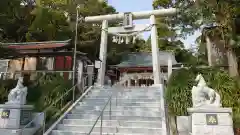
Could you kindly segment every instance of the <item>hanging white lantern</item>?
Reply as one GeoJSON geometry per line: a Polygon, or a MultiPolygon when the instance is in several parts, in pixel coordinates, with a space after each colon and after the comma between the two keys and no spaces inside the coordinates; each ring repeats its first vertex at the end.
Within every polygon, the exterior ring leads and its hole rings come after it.
{"type": "Polygon", "coordinates": [[[116,36],[114,36],[114,43],[118,43],[118,37],[116,36]]]}
{"type": "Polygon", "coordinates": [[[118,44],[121,44],[121,37],[119,35],[118,40],[118,44]]]}
{"type": "Polygon", "coordinates": [[[121,43],[124,43],[124,38],[122,36],[121,41],[121,43]]]}
{"type": "Polygon", "coordinates": [[[114,35],[112,38],[112,42],[116,43],[116,37],[114,35]]]}
{"type": "Polygon", "coordinates": [[[126,36],[126,44],[129,44],[130,41],[130,37],[128,36],[126,36]]]}
{"type": "Polygon", "coordinates": [[[133,44],[137,43],[136,42],[136,36],[134,36],[133,39],[133,44]]]}

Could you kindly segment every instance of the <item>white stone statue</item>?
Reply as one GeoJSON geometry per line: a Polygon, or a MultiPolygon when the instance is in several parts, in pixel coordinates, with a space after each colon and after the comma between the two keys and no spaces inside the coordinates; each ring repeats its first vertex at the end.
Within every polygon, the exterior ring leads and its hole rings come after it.
{"type": "Polygon", "coordinates": [[[24,86],[23,83],[23,77],[19,77],[16,87],[11,90],[8,96],[8,102],[5,104],[15,104],[22,105],[26,104],[27,89],[28,88],[24,86]]]}
{"type": "Polygon", "coordinates": [[[193,107],[221,107],[221,99],[219,94],[212,89],[208,87],[202,75],[200,74],[196,77],[195,81],[199,81],[198,82],[197,86],[193,86],[192,91],[192,97],[193,107]]]}

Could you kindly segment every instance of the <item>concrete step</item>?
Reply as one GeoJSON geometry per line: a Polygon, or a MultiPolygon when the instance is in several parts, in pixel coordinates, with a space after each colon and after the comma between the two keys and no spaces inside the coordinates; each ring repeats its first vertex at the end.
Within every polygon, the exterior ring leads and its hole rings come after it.
{"type": "MultiPolygon", "coordinates": [[[[161,117],[155,117],[143,116],[127,115],[129,116],[125,115],[124,116],[118,115],[120,116],[116,115],[111,115],[111,116],[110,118],[109,114],[104,114],[103,117],[104,120],[132,120],[147,121],[151,121],[160,120],[163,118],[161,117]]],[[[97,119],[99,115],[87,115],[71,114],[67,114],[67,119],[86,119],[95,120],[97,119]]]]}
{"type": "MultiPolygon", "coordinates": [[[[56,128],[56,130],[53,130],[51,135],[87,135],[96,121],[100,114],[104,106],[107,102],[110,96],[112,95],[111,105],[111,115],[109,112],[110,108],[109,103],[106,107],[103,114],[102,129],[103,135],[162,135],[162,121],[161,102],[161,93],[160,88],[139,87],[123,89],[119,89],[112,87],[107,87],[103,88],[99,87],[94,89],[93,89],[83,101],[78,103],[78,104],[65,118],[56,128]]],[[[101,118],[97,122],[91,135],[99,135],[101,127],[101,118]]]]}
{"type": "Polygon", "coordinates": [[[122,92],[129,93],[127,92],[131,93],[129,92],[136,93],[161,93],[161,91],[159,90],[143,90],[139,89],[141,90],[118,90],[118,92],[122,92]]]}
{"type": "MultiPolygon", "coordinates": [[[[132,111],[140,111],[138,112],[147,111],[161,111],[163,110],[159,107],[147,107],[131,106],[119,106],[115,107],[117,106],[113,107],[113,105],[111,109],[113,111],[121,111],[125,110],[132,111]]],[[[103,107],[97,106],[77,106],[74,110],[73,108],[73,112],[81,112],[96,111],[101,111],[103,107]]],[[[109,105],[104,109],[109,110],[110,110],[109,105]]]]}
{"type": "MultiPolygon", "coordinates": [[[[90,131],[93,126],[93,125],[88,126],[84,125],[72,125],[60,124],[57,126],[57,130],[67,131],[71,131],[86,132],[86,133],[90,132],[90,131]]],[[[103,126],[102,128],[102,132],[109,133],[115,133],[117,132],[117,128],[112,126],[103,126]]],[[[101,128],[101,126],[95,126],[92,132],[100,132],[101,128]]]]}
{"type": "MultiPolygon", "coordinates": [[[[162,111],[160,107],[161,106],[118,106],[112,105],[111,109],[113,110],[111,111],[120,111],[124,110],[139,111],[144,111],[142,110],[149,111],[162,111]]],[[[84,110],[93,111],[95,110],[100,111],[103,109],[104,105],[90,106],[79,105],[78,107],[77,105],[73,111],[75,111],[75,110],[80,112],[84,110]]],[[[110,104],[108,104],[105,109],[108,110],[110,109],[110,104]]]]}
{"type": "Polygon", "coordinates": [[[127,87],[123,89],[121,89],[125,91],[134,90],[152,90],[152,91],[156,90],[160,90],[160,88],[152,87],[127,87]]]}
{"type": "MultiPolygon", "coordinates": [[[[112,107],[115,106],[115,107],[118,106],[133,106],[146,107],[150,106],[154,107],[158,107],[162,105],[161,104],[160,102],[150,102],[134,101],[121,101],[111,100],[111,104],[109,100],[108,104],[110,105],[110,103],[112,107]]],[[[88,100],[88,101],[79,102],[77,105],[78,106],[103,106],[107,104],[107,101],[103,100],[93,101],[88,100]]]]}
{"type": "MultiPolygon", "coordinates": [[[[112,94],[113,96],[111,97],[116,98],[126,98],[124,99],[129,98],[127,99],[131,98],[135,99],[138,98],[136,99],[141,98],[145,98],[160,99],[161,97],[161,95],[157,95],[143,94],[136,95],[126,94],[119,94],[115,95],[117,94],[112,94]]],[[[90,94],[89,97],[94,97],[103,98],[107,98],[108,96],[108,98],[112,95],[110,94],[101,93],[97,94],[90,94]]]]}
{"type": "Polygon", "coordinates": [[[113,93],[117,91],[107,90],[96,90],[94,91],[90,92],[94,94],[103,93],[113,93]]]}
{"type": "Polygon", "coordinates": [[[161,94],[153,93],[137,93],[139,94],[133,93],[119,93],[115,94],[114,92],[113,96],[116,97],[116,96],[119,97],[130,97],[134,98],[135,97],[153,97],[157,98],[161,97],[161,94]]]}
{"type": "Polygon", "coordinates": [[[153,135],[161,135],[162,133],[162,129],[160,128],[146,128],[130,127],[119,127],[117,128],[118,132],[116,133],[125,134],[138,134],[153,135]]]}
{"type": "MultiPolygon", "coordinates": [[[[156,108],[160,108],[160,104],[148,104],[150,105],[144,104],[136,104],[135,106],[133,102],[132,104],[127,106],[128,105],[123,104],[125,105],[118,105],[122,103],[120,101],[116,107],[116,104],[112,103],[114,104],[111,104],[111,108],[115,109],[114,108],[118,109],[123,108],[123,109],[126,108],[154,108],[152,109],[156,108]]],[[[79,104],[79,105],[75,107],[78,108],[87,108],[85,109],[90,108],[94,108],[92,107],[97,108],[101,108],[101,109],[106,105],[104,104],[100,104],[96,103],[95,105],[89,105],[81,104],[83,105],[79,104]]],[[[106,107],[106,108],[110,107],[110,101],[107,106],[106,107]]]]}
{"type": "MultiPolygon", "coordinates": [[[[151,112],[141,111],[143,112],[137,111],[139,112],[133,111],[111,111],[110,113],[110,110],[105,110],[104,114],[106,115],[110,115],[111,112],[111,115],[120,116],[135,116],[150,117],[161,117],[162,115],[162,113],[160,112],[151,112]]],[[[73,112],[69,114],[71,114],[78,115],[84,118],[98,116],[100,115],[100,111],[92,111],[87,113],[77,112],[73,112]]]]}
{"type": "MultiPolygon", "coordinates": [[[[99,126],[95,126],[93,130],[93,132],[98,132],[100,133],[102,127],[102,132],[109,133],[116,133],[127,134],[132,133],[137,134],[135,133],[157,135],[161,134],[161,128],[146,128],[130,127],[121,127],[107,126],[109,127],[103,126],[104,127],[99,126]]],[[[69,125],[59,124],[57,128],[58,130],[67,131],[80,132],[84,132],[88,133],[91,130],[92,126],[85,126],[73,125],[69,125]]]]}
{"type": "MultiPolygon", "coordinates": [[[[85,135],[89,134],[85,132],[77,132],[65,131],[57,130],[53,130],[51,135],[85,135]]],[[[113,133],[102,133],[102,135],[145,135],[143,134],[127,134],[113,133]]],[[[92,132],[91,135],[100,135],[100,133],[98,132],[92,132]]]]}
{"type": "MultiPolygon", "coordinates": [[[[112,100],[113,102],[116,101],[126,102],[124,103],[129,102],[141,102],[141,103],[145,102],[149,103],[152,102],[156,102],[160,103],[160,99],[157,99],[157,100],[153,98],[125,98],[119,97],[121,98],[116,97],[112,97],[112,100]]],[[[90,98],[87,98],[83,101],[85,102],[89,102],[87,101],[92,102],[106,102],[110,99],[108,98],[96,98],[88,97],[90,98]]]]}
{"type": "Polygon", "coordinates": [[[114,95],[128,95],[139,96],[143,95],[154,96],[159,96],[162,94],[158,93],[147,93],[141,92],[141,93],[127,92],[119,92],[116,94],[114,95]]]}
{"type": "Polygon", "coordinates": [[[154,93],[159,93],[160,95],[161,91],[157,90],[131,90],[127,91],[119,90],[95,90],[93,91],[92,92],[92,93],[96,93],[107,92],[116,93],[114,92],[121,93],[132,93],[136,94],[141,93],[145,93],[149,94],[154,93]]]}
{"type": "Polygon", "coordinates": [[[103,90],[99,90],[101,91],[92,91],[91,93],[97,94],[100,93],[112,93],[116,94],[114,93],[123,94],[137,94],[135,95],[140,94],[159,94],[157,95],[161,94],[161,91],[121,91],[117,90],[119,91],[115,90],[107,90],[109,91],[103,90]]]}
{"type": "MultiPolygon", "coordinates": [[[[161,105],[160,102],[156,103],[152,102],[144,102],[134,101],[136,102],[132,101],[117,101],[113,99],[111,100],[111,104],[116,106],[117,103],[117,106],[144,106],[142,107],[147,106],[145,107],[150,106],[159,106],[161,105]]],[[[78,104],[82,106],[101,106],[106,104],[108,102],[104,100],[96,102],[97,101],[92,101],[88,100],[88,101],[79,102],[78,104]]]]}
{"type": "MultiPolygon", "coordinates": [[[[125,101],[128,102],[160,102],[160,100],[159,99],[147,98],[135,98],[127,99],[119,97],[117,97],[117,101],[121,102],[125,101]]],[[[90,97],[86,99],[83,101],[93,100],[97,102],[102,101],[104,101],[102,100],[106,101],[110,98],[94,98],[90,97]]],[[[113,97],[113,100],[116,100],[116,97],[113,97]]]]}
{"type": "MultiPolygon", "coordinates": [[[[111,98],[115,99],[113,98],[122,99],[129,99],[127,100],[132,99],[154,99],[159,101],[161,99],[160,95],[159,97],[153,96],[116,96],[118,97],[114,96],[111,98]]],[[[90,95],[89,98],[99,98],[106,99],[104,98],[109,99],[110,96],[104,95],[97,95],[99,96],[90,95]]]]}
{"type": "Polygon", "coordinates": [[[132,93],[136,94],[141,93],[148,93],[146,94],[156,93],[160,94],[162,92],[159,90],[133,90],[123,91],[119,90],[116,92],[123,93],[132,93]]]}
{"type": "Polygon", "coordinates": [[[110,95],[114,95],[115,97],[115,95],[122,96],[149,96],[147,97],[152,96],[160,96],[160,94],[150,93],[138,93],[140,94],[132,93],[107,93],[103,92],[105,93],[99,92],[101,93],[92,93],[88,95],[98,96],[102,96],[106,95],[106,94],[110,96],[110,95]]]}
{"type": "MultiPolygon", "coordinates": [[[[130,127],[134,127],[151,128],[160,128],[162,127],[162,123],[159,121],[138,121],[132,120],[134,121],[122,120],[103,120],[102,123],[103,126],[119,126],[130,127]]],[[[92,121],[91,121],[87,119],[64,119],[63,122],[63,124],[76,125],[92,125],[94,124],[96,120],[92,121]]],[[[101,121],[99,120],[96,125],[101,125],[101,121]]]]}
{"type": "MultiPolygon", "coordinates": [[[[163,114],[159,111],[144,111],[146,110],[139,111],[123,110],[121,111],[111,110],[111,114],[114,115],[125,115],[129,116],[127,115],[142,116],[149,116],[153,117],[157,116],[158,117],[162,115],[163,114]]],[[[95,115],[95,114],[99,115],[101,111],[73,111],[69,114],[74,114],[89,115],[95,115]]],[[[104,114],[109,114],[110,109],[108,109],[104,111],[104,114]]]]}

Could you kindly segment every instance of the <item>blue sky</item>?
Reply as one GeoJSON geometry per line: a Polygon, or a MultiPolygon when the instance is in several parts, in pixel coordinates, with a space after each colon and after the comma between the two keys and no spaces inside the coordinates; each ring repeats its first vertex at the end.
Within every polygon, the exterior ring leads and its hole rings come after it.
{"type": "MultiPolygon", "coordinates": [[[[139,11],[152,10],[152,1],[154,0],[108,0],[109,5],[111,5],[116,8],[117,11],[120,12],[124,12],[139,11]]],[[[186,48],[189,48],[193,45],[191,44],[195,44],[195,41],[196,37],[201,33],[197,32],[192,36],[190,36],[185,40],[183,40],[184,43],[186,48]]],[[[138,21],[133,21],[137,24],[149,24],[149,20],[136,20],[138,21]]],[[[146,32],[143,34],[145,39],[150,35],[148,32],[146,32]]]]}

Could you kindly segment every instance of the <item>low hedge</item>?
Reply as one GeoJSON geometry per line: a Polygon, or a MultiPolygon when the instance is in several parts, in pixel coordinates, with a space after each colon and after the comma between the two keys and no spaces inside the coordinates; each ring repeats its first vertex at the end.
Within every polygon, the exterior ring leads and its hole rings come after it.
{"type": "Polygon", "coordinates": [[[187,109],[188,108],[192,107],[191,90],[193,86],[197,84],[194,80],[197,75],[197,74],[201,73],[205,79],[207,83],[207,85],[215,90],[220,94],[223,106],[224,107],[232,107],[234,116],[233,115],[234,125],[236,127],[240,127],[240,79],[236,78],[231,78],[226,71],[218,69],[211,68],[205,69],[189,68],[191,69],[182,69],[174,71],[167,85],[167,90],[165,94],[166,99],[168,106],[169,113],[174,116],[183,116],[188,114],[187,109]]]}

